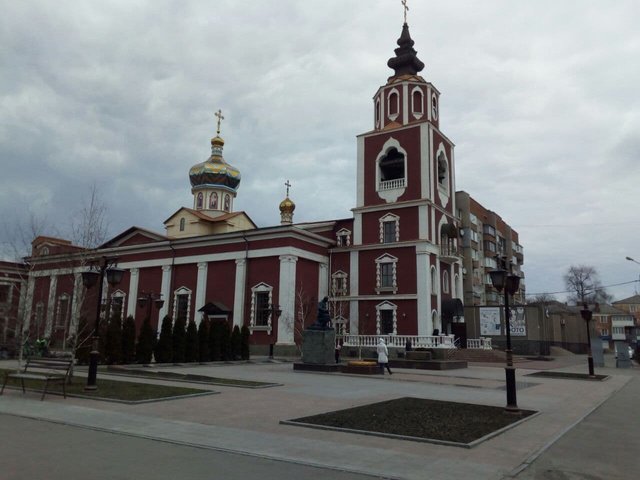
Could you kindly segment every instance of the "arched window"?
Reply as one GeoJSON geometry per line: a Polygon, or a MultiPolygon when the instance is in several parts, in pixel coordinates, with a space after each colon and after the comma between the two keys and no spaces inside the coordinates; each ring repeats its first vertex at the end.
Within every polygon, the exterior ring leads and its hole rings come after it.
{"type": "Polygon", "coordinates": [[[196,207],[198,209],[202,209],[203,207],[203,193],[201,192],[199,192],[197,196],[196,207]]]}
{"type": "Polygon", "coordinates": [[[441,151],[438,157],[438,184],[445,188],[448,186],[448,164],[445,153],[441,151]]]}
{"type": "Polygon", "coordinates": [[[218,208],[218,196],[217,192],[213,192],[210,197],[209,206],[210,209],[214,209],[214,210],[218,208]]]}
{"type": "Polygon", "coordinates": [[[431,293],[435,296],[438,292],[438,278],[436,268],[437,267],[433,266],[431,268],[431,293]]]}
{"type": "Polygon", "coordinates": [[[185,224],[186,222],[184,217],[180,219],[179,229],[180,231],[184,231],[185,229],[185,224]]]}
{"type": "Polygon", "coordinates": [[[230,198],[229,194],[225,194],[224,199],[224,210],[227,212],[231,211],[230,210],[230,198]]]}
{"type": "Polygon", "coordinates": [[[424,112],[423,105],[423,95],[422,90],[417,86],[412,93],[412,110],[415,118],[421,118],[424,112]]]}
{"type": "Polygon", "coordinates": [[[400,179],[405,179],[405,156],[395,148],[391,147],[387,152],[379,161],[380,177],[381,182],[400,179]]]}
{"type": "Polygon", "coordinates": [[[398,90],[394,89],[389,92],[387,99],[388,110],[388,118],[393,121],[398,117],[399,113],[399,95],[398,90]]]}
{"type": "Polygon", "coordinates": [[[437,97],[433,94],[431,101],[431,108],[432,118],[437,121],[438,115],[438,102],[437,97]]]}
{"type": "Polygon", "coordinates": [[[443,273],[442,289],[444,294],[445,293],[448,294],[449,292],[449,275],[448,271],[445,270],[443,273]]]}
{"type": "Polygon", "coordinates": [[[379,97],[376,101],[375,108],[375,126],[376,128],[380,128],[380,100],[379,97]]]}

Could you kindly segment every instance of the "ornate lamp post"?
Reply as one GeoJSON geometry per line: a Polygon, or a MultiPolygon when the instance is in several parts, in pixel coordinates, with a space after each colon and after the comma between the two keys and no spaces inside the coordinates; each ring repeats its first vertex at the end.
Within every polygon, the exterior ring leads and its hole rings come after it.
{"type": "Polygon", "coordinates": [[[517,400],[515,374],[515,368],[513,365],[513,360],[511,343],[510,322],[509,295],[513,295],[519,288],[520,277],[516,275],[510,274],[504,269],[497,269],[489,272],[493,286],[499,292],[504,291],[504,307],[505,313],[506,343],[506,362],[505,373],[507,397],[506,411],[513,413],[519,413],[520,411],[517,405],[517,400]]]}
{"type": "Polygon", "coordinates": [[[590,377],[595,377],[594,369],[594,365],[591,346],[590,333],[589,323],[592,318],[593,313],[588,308],[587,303],[583,304],[583,308],[580,312],[582,317],[585,321],[587,333],[587,341],[588,347],[587,351],[588,357],[588,368],[590,377]]]}
{"type": "Polygon", "coordinates": [[[83,284],[88,289],[92,288],[97,282],[98,288],[96,303],[96,317],[94,331],[92,341],[92,349],[90,353],[90,359],[87,382],[84,390],[96,390],[97,386],[96,381],[99,356],[99,333],[102,302],[103,284],[103,280],[106,274],[107,281],[112,287],[120,283],[124,274],[124,270],[115,267],[118,259],[109,259],[102,257],[97,265],[93,265],[89,270],[82,273],[83,284]]]}
{"type": "Polygon", "coordinates": [[[137,300],[138,307],[141,308],[147,307],[147,311],[146,318],[151,319],[151,313],[153,304],[159,310],[163,307],[164,301],[162,298],[162,294],[150,293],[142,292],[139,296],[137,300]]]}

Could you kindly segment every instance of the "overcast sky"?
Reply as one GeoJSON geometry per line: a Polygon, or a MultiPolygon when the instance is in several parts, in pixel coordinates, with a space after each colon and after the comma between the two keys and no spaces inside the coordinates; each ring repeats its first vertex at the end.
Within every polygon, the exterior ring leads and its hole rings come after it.
{"type": "MultiPolygon", "coordinates": [[[[278,203],[285,197],[284,180],[291,180],[296,222],[350,217],[355,200],[356,135],[373,128],[372,96],[393,72],[387,66],[403,24],[401,0],[14,1],[0,0],[0,217],[11,224],[34,213],[46,218],[64,234],[92,183],[98,182],[108,208],[112,236],[135,224],[163,233],[163,221],[181,206],[192,206],[188,171],[191,166],[208,158],[215,129],[214,111],[223,109],[224,158],[243,174],[235,208],[246,211],[260,227],[279,223],[278,203]]],[[[572,263],[595,266],[605,286],[639,279],[640,266],[625,260],[626,255],[640,260],[640,225],[638,213],[640,181],[640,33],[640,3],[635,0],[438,1],[409,0],[408,22],[419,58],[427,65],[421,75],[441,90],[440,128],[456,145],[456,184],[519,231],[528,293],[564,291],[562,275],[572,263]]],[[[637,283],[608,289],[618,299],[635,294],[637,283]]],[[[8,231],[1,231],[0,240],[6,242],[8,231]]]]}

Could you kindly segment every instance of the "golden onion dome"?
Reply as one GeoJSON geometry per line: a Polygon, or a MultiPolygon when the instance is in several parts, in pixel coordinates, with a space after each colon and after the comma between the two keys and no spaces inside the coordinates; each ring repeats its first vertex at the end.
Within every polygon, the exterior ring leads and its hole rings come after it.
{"type": "Polygon", "coordinates": [[[239,170],[226,162],[222,155],[224,140],[218,135],[211,139],[212,153],[207,161],[192,166],[189,172],[190,184],[194,187],[224,186],[236,191],[241,181],[241,175],[239,170]]]}
{"type": "Polygon", "coordinates": [[[279,208],[281,213],[293,213],[296,207],[295,203],[287,197],[280,203],[279,208]]]}

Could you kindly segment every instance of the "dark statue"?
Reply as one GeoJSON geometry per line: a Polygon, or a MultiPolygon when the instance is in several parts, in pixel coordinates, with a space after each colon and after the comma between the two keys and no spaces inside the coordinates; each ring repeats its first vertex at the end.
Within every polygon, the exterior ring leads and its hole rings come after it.
{"type": "Polygon", "coordinates": [[[317,330],[326,330],[331,328],[331,319],[329,314],[328,303],[328,297],[325,296],[318,304],[318,312],[316,322],[309,327],[310,329],[317,330]]]}

